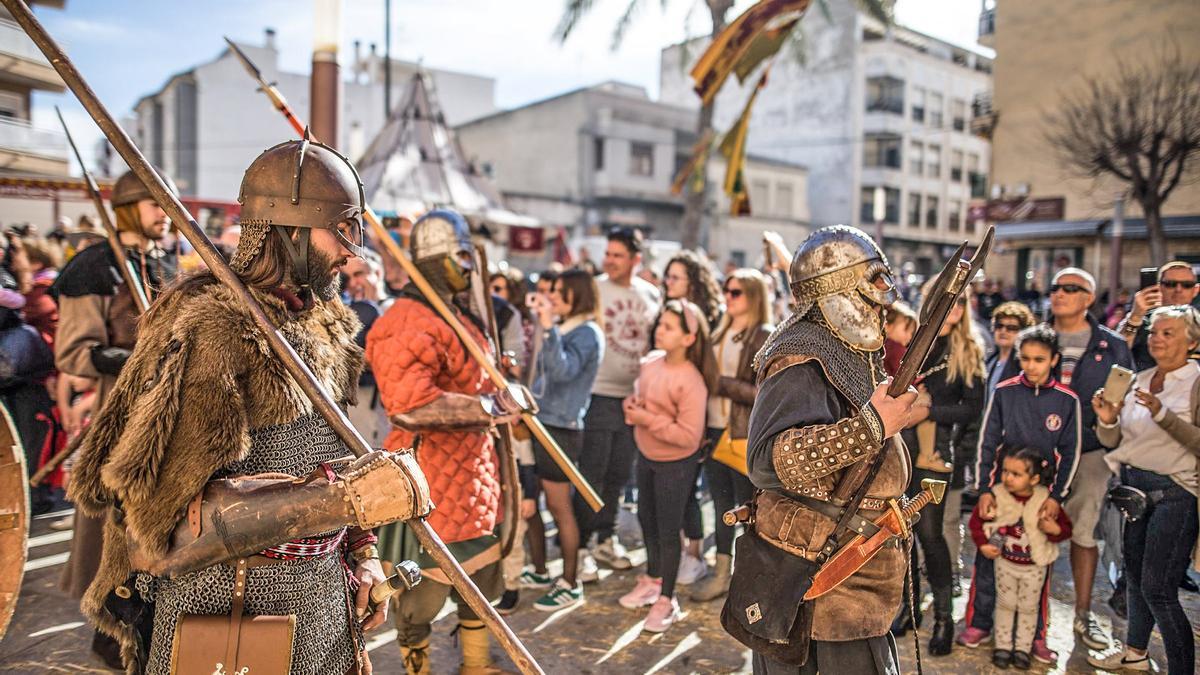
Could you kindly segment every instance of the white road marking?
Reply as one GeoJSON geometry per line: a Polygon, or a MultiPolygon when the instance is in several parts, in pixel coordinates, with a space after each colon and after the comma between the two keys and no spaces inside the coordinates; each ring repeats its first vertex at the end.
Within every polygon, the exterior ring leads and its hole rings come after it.
{"type": "Polygon", "coordinates": [[[75,629],[85,625],[81,620],[77,622],[71,622],[51,627],[31,633],[30,633],[28,637],[32,638],[75,629]]]}
{"type": "Polygon", "coordinates": [[[27,561],[24,566],[24,571],[28,572],[65,563],[68,560],[69,552],[65,552],[39,558],[34,558],[27,561]]]}

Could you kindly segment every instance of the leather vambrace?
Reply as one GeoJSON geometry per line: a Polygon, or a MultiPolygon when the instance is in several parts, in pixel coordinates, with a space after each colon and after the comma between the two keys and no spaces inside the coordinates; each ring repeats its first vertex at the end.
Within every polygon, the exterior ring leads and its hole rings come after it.
{"type": "Polygon", "coordinates": [[[350,458],[330,480],[323,468],[302,479],[277,473],[211,480],[190,504],[186,516],[176,525],[166,555],[154,556],[138,545],[131,532],[127,538],[132,569],[168,578],[234,559],[249,556],[287,541],[351,527],[367,530],[387,523],[426,516],[432,509],[427,481],[411,452],[376,451],[359,458],[350,458]]]}
{"type": "Polygon", "coordinates": [[[879,452],[883,446],[883,427],[879,417],[871,405],[867,403],[857,415],[841,419],[833,423],[787,429],[775,437],[772,448],[772,463],[780,480],[786,489],[803,494],[812,491],[813,483],[879,452]]]}

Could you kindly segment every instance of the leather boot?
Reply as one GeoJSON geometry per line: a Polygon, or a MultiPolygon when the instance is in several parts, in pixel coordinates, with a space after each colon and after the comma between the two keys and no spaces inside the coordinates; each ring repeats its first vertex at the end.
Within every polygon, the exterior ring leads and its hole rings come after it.
{"type": "Polygon", "coordinates": [[[402,657],[402,661],[405,667],[406,675],[431,675],[431,668],[429,660],[430,639],[427,637],[415,645],[408,646],[402,645],[400,647],[402,657]]]}
{"type": "Polygon", "coordinates": [[[932,656],[944,656],[951,653],[954,635],[954,622],[952,610],[952,586],[933,588],[934,604],[934,622],[929,643],[929,651],[932,656]]]}
{"type": "Polygon", "coordinates": [[[463,663],[459,671],[460,675],[499,675],[510,673],[495,666],[490,655],[490,639],[489,634],[482,620],[462,620],[458,627],[457,634],[463,657],[463,663]]]}
{"type": "Polygon", "coordinates": [[[717,553],[716,562],[712,572],[709,576],[693,587],[690,596],[692,600],[700,602],[707,602],[724,596],[728,593],[731,581],[732,555],[717,553]]]}

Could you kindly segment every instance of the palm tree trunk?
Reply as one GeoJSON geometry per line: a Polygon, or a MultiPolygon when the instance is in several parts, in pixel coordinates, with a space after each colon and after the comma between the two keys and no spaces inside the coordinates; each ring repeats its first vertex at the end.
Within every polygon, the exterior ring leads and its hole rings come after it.
{"type": "MultiPolygon", "coordinates": [[[[709,219],[704,216],[710,192],[708,177],[708,162],[710,158],[706,157],[704,164],[699,168],[701,189],[689,189],[686,194],[683,214],[681,244],[684,249],[694,249],[701,245],[707,248],[709,241],[709,219]]],[[[726,26],[726,15],[732,6],[732,0],[708,0],[707,5],[710,11],[712,23],[711,37],[715,39],[726,26]]],[[[699,114],[697,129],[698,138],[702,138],[713,129],[715,101],[701,107],[699,114]]]]}

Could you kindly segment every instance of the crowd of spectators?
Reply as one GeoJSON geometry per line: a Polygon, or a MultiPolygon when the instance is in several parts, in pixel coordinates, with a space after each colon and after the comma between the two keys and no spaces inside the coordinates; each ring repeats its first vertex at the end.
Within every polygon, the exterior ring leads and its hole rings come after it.
{"type": "MultiPolygon", "coordinates": [[[[1099,302],[1095,279],[1085,269],[1058,269],[1047,294],[1011,298],[994,279],[978,279],[952,310],[919,374],[917,411],[902,436],[913,460],[913,494],[924,477],[948,481],[947,499],[925,509],[917,526],[906,604],[892,626],[898,635],[922,625],[923,578],[933,595],[929,653],[936,657],[993,639],[993,662],[1002,668],[1057,661],[1046,642],[1049,567],[1063,545],[1075,586],[1073,630],[1098,667],[1143,667],[1150,634],[1156,627],[1164,640],[1170,673],[1193,673],[1194,635],[1177,597],[1197,554],[1197,458],[1200,454],[1200,331],[1195,268],[1178,260],[1160,268],[1155,285],[1099,302]],[[1123,644],[1097,622],[1092,592],[1100,563],[1100,538],[1114,551],[1124,576],[1114,607],[1130,619],[1123,644]],[[1141,495],[1140,511],[1123,526],[1101,516],[1111,503],[1134,510],[1108,493],[1123,486],[1141,495]],[[1105,396],[1114,366],[1133,371],[1128,392],[1105,396]],[[967,614],[956,628],[951,599],[968,591],[967,614]],[[966,540],[975,543],[974,560],[963,560],[966,540]]],[[[710,602],[728,593],[736,531],[719,516],[753,496],[745,465],[745,437],[756,390],[753,357],[787,309],[786,254],[760,269],[717,266],[703,254],[682,250],[658,270],[643,264],[643,239],[636,229],[609,231],[602,263],[549,268],[529,275],[502,263],[485,277],[508,378],[529,385],[549,433],[603,499],[606,508],[594,514],[540,443],[519,432],[514,439],[523,491],[518,545],[506,562],[502,613],[519,610],[524,590],[537,592],[528,606],[554,612],[584,601],[586,585],[601,582],[600,568],[633,569],[629,545],[646,546],[646,567],[619,602],[629,609],[647,608],[646,630],[664,632],[682,616],[680,600],[710,602]],[[622,501],[639,515],[641,538],[622,542],[616,525],[622,501]],[[561,575],[550,575],[547,557],[555,544],[563,563],[561,575]],[[706,528],[701,506],[711,501],[718,518],[706,528]],[[557,534],[548,541],[544,509],[557,534]]],[[[32,473],[85,426],[94,384],[55,373],[53,353],[59,318],[54,279],[70,256],[104,240],[87,221],[43,235],[30,227],[6,230],[0,276],[0,396],[17,429],[32,473]]],[[[403,272],[376,254],[346,264],[343,297],[364,323],[360,343],[404,284],[403,272]]],[[[885,367],[893,374],[917,327],[923,289],[913,282],[886,316],[885,367]]],[[[351,419],[369,441],[378,446],[391,428],[369,369],[362,377],[351,419]]],[[[63,479],[57,471],[33,493],[35,513],[52,509],[63,479]]]]}

